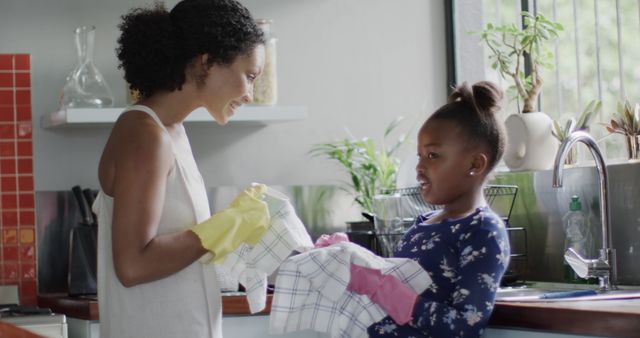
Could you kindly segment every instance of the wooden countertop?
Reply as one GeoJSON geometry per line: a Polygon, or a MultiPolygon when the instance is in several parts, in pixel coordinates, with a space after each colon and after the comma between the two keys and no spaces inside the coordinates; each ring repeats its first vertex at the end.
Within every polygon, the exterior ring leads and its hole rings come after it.
{"type": "Polygon", "coordinates": [[[629,337],[638,337],[640,333],[640,299],[628,299],[624,300],[612,300],[582,301],[550,302],[521,303],[507,302],[497,302],[492,315],[489,325],[495,327],[523,328],[573,334],[580,334],[602,336],[629,337]]]}
{"type": "MultiPolygon", "coordinates": [[[[38,295],[38,306],[50,308],[53,312],[64,314],[70,317],[88,320],[99,320],[98,301],[93,297],[70,297],[65,294],[45,294],[43,295],[38,295]]],[[[223,315],[250,315],[249,306],[245,296],[233,294],[235,295],[224,295],[222,299],[223,315]]],[[[270,312],[272,297],[270,293],[267,297],[266,309],[254,315],[265,315],[270,312]]]]}
{"type": "Polygon", "coordinates": [[[40,338],[42,337],[31,332],[16,326],[9,323],[4,322],[0,321],[0,337],[23,338],[40,338]]]}
{"type": "MultiPolygon", "coordinates": [[[[530,329],[563,333],[623,337],[637,337],[640,330],[640,299],[629,299],[625,300],[600,300],[596,301],[516,303],[512,302],[497,302],[489,324],[492,327],[500,327],[520,329],[530,329]]],[[[54,312],[65,314],[70,317],[91,320],[99,320],[98,303],[94,300],[67,296],[63,294],[38,295],[38,306],[43,307],[50,307],[54,312]]],[[[222,297],[223,315],[249,315],[249,307],[244,295],[228,295],[222,297]]],[[[267,308],[257,315],[265,315],[269,313],[272,299],[271,293],[267,299],[267,308]]]]}
{"type": "Polygon", "coordinates": [[[55,313],[65,314],[66,316],[86,320],[99,320],[98,302],[95,298],[85,297],[70,297],[66,294],[45,294],[41,295],[38,295],[38,307],[50,308],[55,313]]]}

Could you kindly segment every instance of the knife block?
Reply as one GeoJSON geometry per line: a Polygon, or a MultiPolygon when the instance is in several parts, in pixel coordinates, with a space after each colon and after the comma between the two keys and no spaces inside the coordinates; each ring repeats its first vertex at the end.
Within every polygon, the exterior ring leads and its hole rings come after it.
{"type": "Polygon", "coordinates": [[[68,287],[68,294],[71,296],[85,295],[97,293],[97,227],[92,225],[78,224],[71,230],[69,244],[68,287]]]}

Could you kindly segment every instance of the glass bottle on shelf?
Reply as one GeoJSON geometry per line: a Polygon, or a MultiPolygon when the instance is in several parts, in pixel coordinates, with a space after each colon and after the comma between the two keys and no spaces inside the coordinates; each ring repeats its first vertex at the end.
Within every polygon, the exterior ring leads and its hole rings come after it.
{"type": "Polygon", "coordinates": [[[273,105],[277,103],[277,77],[276,54],[276,48],[277,38],[271,34],[271,28],[272,20],[259,19],[255,22],[262,30],[264,33],[266,42],[265,45],[265,61],[262,73],[256,80],[254,84],[253,95],[253,103],[263,105],[273,105]]]}
{"type": "Polygon", "coordinates": [[[127,85],[127,104],[132,105],[136,104],[141,98],[140,92],[138,90],[130,88],[130,86],[128,82],[127,85]]]}
{"type": "Polygon", "coordinates": [[[93,61],[93,54],[95,34],[95,26],[83,26],[75,29],[75,43],[78,60],[78,64],[76,66],[66,78],[66,83],[63,89],[61,100],[61,108],[99,107],[109,107],[113,106],[114,99],[111,90],[100,72],[96,67],[93,61]]]}

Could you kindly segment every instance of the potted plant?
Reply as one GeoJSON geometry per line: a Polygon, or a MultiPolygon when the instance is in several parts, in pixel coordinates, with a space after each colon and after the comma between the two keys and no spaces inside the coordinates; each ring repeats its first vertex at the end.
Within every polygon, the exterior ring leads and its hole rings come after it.
{"type": "Polygon", "coordinates": [[[493,69],[497,70],[501,77],[511,80],[517,94],[518,102],[522,104],[521,114],[510,115],[505,122],[508,135],[508,142],[504,156],[505,164],[512,170],[543,170],[551,168],[558,144],[551,134],[552,121],[546,114],[535,111],[535,105],[543,84],[543,79],[541,74],[542,68],[552,68],[553,53],[548,45],[563,29],[562,25],[548,19],[541,14],[533,15],[526,11],[521,13],[523,20],[523,28],[518,27],[514,24],[502,25],[487,24],[485,29],[480,32],[481,41],[487,46],[490,54],[489,58],[493,69]],[[530,71],[527,75],[525,68],[530,71]]]}
{"type": "Polygon", "coordinates": [[[346,138],[332,142],[322,143],[314,145],[310,152],[314,156],[324,156],[336,161],[340,164],[349,175],[350,179],[342,189],[354,194],[354,201],[360,208],[364,217],[371,223],[373,212],[373,197],[384,190],[392,190],[396,188],[396,178],[400,160],[393,155],[406,140],[406,134],[400,135],[390,148],[386,144],[387,139],[404,118],[400,117],[390,123],[386,128],[379,150],[371,138],[365,137],[360,139],[346,138]]]}
{"type": "Polygon", "coordinates": [[[628,99],[622,105],[619,101],[617,104],[617,113],[614,113],[609,123],[605,124],[605,128],[612,134],[619,134],[624,135],[627,152],[629,160],[635,160],[640,159],[640,103],[636,103],[633,109],[628,99]]]}
{"type": "MultiPolygon", "coordinates": [[[[563,129],[559,121],[553,119],[553,125],[552,134],[561,144],[567,136],[575,131],[582,130],[588,130],[592,117],[600,111],[602,106],[601,102],[598,100],[592,100],[585,108],[576,121],[573,117],[568,118],[563,129]]],[[[565,164],[572,165],[576,164],[577,160],[577,148],[573,147],[570,151],[565,160],[565,164]]]]}

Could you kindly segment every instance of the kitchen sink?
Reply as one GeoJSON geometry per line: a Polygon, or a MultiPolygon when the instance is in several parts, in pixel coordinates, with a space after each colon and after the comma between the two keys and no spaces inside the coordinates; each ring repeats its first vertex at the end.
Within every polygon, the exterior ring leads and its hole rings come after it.
{"type": "Polygon", "coordinates": [[[640,298],[640,287],[636,286],[619,286],[619,290],[613,290],[604,292],[598,291],[596,285],[571,284],[557,283],[550,283],[539,282],[516,287],[507,287],[499,288],[496,297],[496,301],[501,302],[547,302],[586,301],[622,299],[629,299],[640,298]]]}

